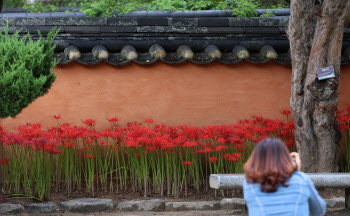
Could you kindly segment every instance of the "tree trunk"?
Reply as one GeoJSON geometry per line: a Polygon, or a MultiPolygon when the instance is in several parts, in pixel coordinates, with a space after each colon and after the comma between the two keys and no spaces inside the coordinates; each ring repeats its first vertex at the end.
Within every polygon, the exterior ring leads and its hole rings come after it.
{"type": "Polygon", "coordinates": [[[287,27],[287,32],[290,42],[290,47],[292,62],[292,80],[291,97],[290,102],[296,125],[296,144],[302,160],[302,170],[306,172],[335,172],[338,170],[339,148],[341,137],[335,112],[337,108],[339,96],[339,90],[340,68],[343,33],[346,25],[350,20],[350,1],[346,0],[325,0],[322,5],[315,4],[315,0],[291,0],[291,13],[289,23],[287,27]],[[319,81],[317,76],[316,69],[333,65],[335,72],[335,78],[319,81]]]}
{"type": "Polygon", "coordinates": [[[1,13],[3,2],[3,0],[0,0],[0,13],[1,13]]]}

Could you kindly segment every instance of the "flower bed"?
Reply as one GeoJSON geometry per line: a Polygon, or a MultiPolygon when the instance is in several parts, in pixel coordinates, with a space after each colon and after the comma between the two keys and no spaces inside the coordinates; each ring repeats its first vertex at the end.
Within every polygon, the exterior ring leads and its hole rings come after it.
{"type": "Polygon", "coordinates": [[[337,110],[337,117],[342,135],[342,144],[340,149],[341,153],[340,154],[341,158],[340,162],[340,171],[343,172],[350,172],[350,106],[349,106],[344,110],[337,110]]]}
{"type": "MultiPolygon", "coordinates": [[[[269,120],[259,116],[244,120],[236,124],[223,126],[208,126],[204,128],[193,127],[182,125],[177,127],[155,124],[152,119],[146,119],[144,123],[130,123],[125,127],[118,127],[118,118],[110,118],[111,127],[99,132],[94,129],[95,121],[91,119],[84,120],[85,127],[73,126],[67,123],[60,124],[61,115],[52,117],[57,121],[57,126],[43,131],[40,123],[27,124],[19,127],[17,133],[9,133],[1,129],[1,139],[3,156],[1,162],[4,169],[4,186],[7,193],[22,193],[42,199],[47,199],[51,190],[64,190],[69,194],[72,190],[86,188],[93,197],[96,190],[116,192],[130,188],[134,191],[142,191],[145,196],[150,193],[155,193],[160,195],[177,196],[181,193],[187,194],[187,189],[191,187],[199,191],[204,187],[208,187],[208,177],[210,173],[243,173],[242,165],[249,156],[255,144],[266,137],[279,137],[286,143],[289,148],[294,149],[293,132],[295,123],[276,120],[269,120]]],[[[288,117],[290,112],[283,113],[288,117]]]]}
{"type": "MultiPolygon", "coordinates": [[[[80,190],[84,188],[93,196],[95,192],[117,192],[123,190],[141,191],[145,197],[151,193],[161,195],[176,196],[187,193],[188,188],[199,191],[204,188],[208,188],[208,178],[211,173],[243,173],[242,165],[248,158],[256,143],[267,137],[277,137],[283,140],[291,151],[295,151],[294,136],[294,122],[288,120],[291,111],[285,111],[281,113],[287,117],[287,121],[271,120],[258,116],[240,121],[232,125],[208,126],[203,128],[181,125],[176,127],[157,124],[151,119],[146,119],[144,123],[128,123],[126,127],[118,127],[118,118],[110,118],[111,127],[101,131],[95,131],[95,121],[91,119],[84,120],[85,127],[74,126],[67,123],[60,123],[61,119],[60,115],[52,117],[58,124],[46,130],[42,129],[40,123],[29,124],[20,126],[15,133],[7,132],[0,127],[0,133],[3,153],[1,162],[4,170],[4,186],[6,193],[11,194],[23,193],[30,196],[34,196],[41,200],[48,198],[50,191],[65,191],[69,194],[74,190],[80,190]]],[[[338,118],[343,133],[347,135],[344,139],[346,150],[349,144],[349,131],[350,107],[344,112],[338,112],[338,118]]],[[[350,157],[345,155],[342,159],[346,162],[341,170],[346,171],[350,164],[350,157]]]]}

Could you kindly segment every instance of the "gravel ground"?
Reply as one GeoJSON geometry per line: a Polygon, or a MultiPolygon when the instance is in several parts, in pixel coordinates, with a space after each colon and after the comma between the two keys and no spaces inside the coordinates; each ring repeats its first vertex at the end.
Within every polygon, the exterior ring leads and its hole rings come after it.
{"type": "MultiPolygon", "coordinates": [[[[190,211],[168,212],[146,212],[142,211],[136,212],[127,212],[105,213],[94,213],[96,214],[89,213],[85,214],[73,213],[65,213],[45,214],[36,214],[30,213],[17,214],[20,216],[76,216],[228,216],[226,215],[235,216],[248,216],[247,212],[243,212],[240,210],[217,210],[215,211],[190,211]]],[[[350,214],[350,210],[340,209],[331,209],[327,211],[326,216],[349,216],[350,214]]]]}
{"type": "Polygon", "coordinates": [[[243,216],[248,214],[242,214],[242,210],[217,210],[215,211],[190,211],[168,212],[148,212],[144,211],[132,212],[127,212],[105,213],[88,213],[84,214],[74,213],[66,213],[44,214],[39,214],[27,213],[17,214],[20,216],[33,216],[37,215],[44,216],[62,216],[60,215],[69,216],[190,216],[194,215],[203,216],[224,216],[229,215],[233,216],[236,215],[243,216]]]}

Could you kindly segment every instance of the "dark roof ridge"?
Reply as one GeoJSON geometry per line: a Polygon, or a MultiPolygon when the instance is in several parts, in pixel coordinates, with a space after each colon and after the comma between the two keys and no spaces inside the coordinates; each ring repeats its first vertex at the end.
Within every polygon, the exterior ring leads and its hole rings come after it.
{"type": "MultiPolygon", "coordinates": [[[[250,62],[258,64],[274,61],[280,64],[290,65],[289,42],[285,30],[289,17],[279,17],[265,18],[261,17],[249,18],[225,17],[93,17],[50,17],[44,16],[42,17],[12,17],[0,18],[0,32],[4,30],[4,26],[8,21],[10,34],[20,30],[20,35],[31,34],[33,40],[39,39],[38,30],[45,37],[51,29],[57,26],[60,30],[55,40],[56,45],[55,56],[60,59],[59,64],[66,64],[76,61],[83,64],[96,64],[103,61],[113,65],[122,65],[131,62],[142,64],[150,64],[161,61],[171,64],[177,64],[188,61],[199,64],[206,64],[216,60],[226,64],[235,64],[244,60],[250,62]]],[[[343,46],[344,51],[342,58],[342,65],[350,64],[350,28],[346,28],[344,33],[343,46]]]]}

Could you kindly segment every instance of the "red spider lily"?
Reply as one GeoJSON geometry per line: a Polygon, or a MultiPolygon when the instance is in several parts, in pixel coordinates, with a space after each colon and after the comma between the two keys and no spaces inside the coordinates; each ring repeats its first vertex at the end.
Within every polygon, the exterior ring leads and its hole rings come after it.
{"type": "Polygon", "coordinates": [[[282,110],[281,114],[282,112],[282,116],[283,115],[288,117],[289,116],[292,114],[290,110],[282,110]]]}
{"type": "Polygon", "coordinates": [[[128,140],[126,142],[126,146],[129,147],[133,148],[140,147],[140,144],[132,138],[128,138],[128,140]]]}
{"type": "Polygon", "coordinates": [[[62,123],[61,126],[62,127],[66,128],[64,127],[70,127],[70,124],[68,123],[62,123]]]}
{"type": "Polygon", "coordinates": [[[190,142],[185,142],[183,145],[183,147],[187,147],[190,148],[195,147],[199,145],[197,142],[192,142],[194,141],[190,142]]]}
{"type": "MultiPolygon", "coordinates": [[[[112,158],[118,155],[120,156],[118,160],[127,160],[141,159],[148,162],[155,161],[153,157],[166,158],[170,158],[181,165],[188,166],[192,165],[196,161],[192,157],[201,158],[204,153],[209,163],[217,163],[220,159],[220,166],[215,168],[226,170],[226,163],[236,162],[241,160],[241,153],[249,153],[247,146],[271,136],[280,138],[289,146],[294,147],[294,134],[295,126],[293,122],[286,123],[281,121],[265,119],[259,116],[254,116],[253,120],[249,119],[244,120],[239,123],[231,125],[210,125],[204,128],[194,127],[183,125],[177,127],[162,125],[147,125],[147,127],[137,122],[129,123],[127,127],[118,128],[113,125],[119,121],[116,117],[109,119],[113,126],[100,131],[94,130],[95,120],[89,119],[84,121],[84,127],[74,126],[67,123],[64,123],[59,126],[52,127],[48,130],[42,129],[40,123],[28,124],[18,127],[17,133],[11,133],[5,132],[0,126],[0,140],[7,149],[10,145],[24,147],[34,151],[41,151],[45,154],[56,154],[69,152],[73,154],[73,158],[76,157],[96,158],[96,164],[107,155],[112,158]],[[74,151],[78,147],[78,143],[83,145],[79,151],[74,151]],[[66,148],[74,148],[73,151],[66,151],[66,148]],[[95,149],[95,143],[102,147],[95,149]],[[108,150],[114,153],[106,155],[108,150]],[[221,155],[216,157],[210,157],[215,155],[221,155]],[[232,154],[226,152],[237,152],[232,154]],[[102,146],[110,146],[105,148],[102,146]],[[120,157],[122,153],[124,157],[120,157]]],[[[344,115],[338,115],[339,121],[343,128],[346,128],[345,122],[350,119],[350,114],[344,112],[344,115]]],[[[103,180],[98,173],[98,181],[103,180]]]]}
{"type": "Polygon", "coordinates": [[[0,165],[3,165],[7,164],[10,160],[6,158],[2,158],[0,163],[2,164],[0,165]]]}
{"type": "Polygon", "coordinates": [[[115,122],[121,121],[117,118],[114,117],[107,120],[112,123],[117,123],[115,122]]]}
{"type": "Polygon", "coordinates": [[[196,150],[195,149],[194,154],[196,154],[197,155],[202,153],[204,151],[202,150],[198,150],[200,149],[196,150]]]}
{"type": "Polygon", "coordinates": [[[117,150],[118,150],[122,147],[119,145],[111,146],[110,144],[110,149],[117,150]]]}
{"type": "Polygon", "coordinates": [[[218,158],[214,157],[210,157],[209,161],[212,163],[213,163],[218,161],[218,158]]]}
{"type": "Polygon", "coordinates": [[[184,165],[188,167],[189,166],[193,164],[195,162],[185,161],[184,160],[183,165],[184,165]]]}
{"type": "Polygon", "coordinates": [[[103,146],[109,146],[109,143],[104,141],[102,141],[98,143],[100,144],[98,145],[103,146]]]}
{"type": "Polygon", "coordinates": [[[218,138],[217,143],[220,144],[225,144],[225,142],[226,142],[224,138],[218,138]]]}
{"type": "Polygon", "coordinates": [[[256,124],[260,123],[265,119],[261,116],[255,116],[253,117],[254,119],[253,123],[256,124]]]}
{"type": "Polygon", "coordinates": [[[288,148],[292,148],[291,147],[295,146],[295,144],[294,140],[287,140],[285,143],[285,144],[288,148]]]}
{"type": "Polygon", "coordinates": [[[65,147],[69,148],[73,148],[75,145],[73,142],[69,141],[68,140],[65,144],[65,147]]]}
{"type": "Polygon", "coordinates": [[[170,153],[174,151],[173,149],[166,149],[166,153],[170,153]]]}
{"type": "Polygon", "coordinates": [[[153,146],[146,146],[145,151],[145,152],[150,151],[155,151],[157,148],[153,146]]]}
{"type": "Polygon", "coordinates": [[[216,151],[223,151],[227,149],[227,147],[222,145],[220,145],[216,147],[215,150],[216,151]]]}
{"type": "Polygon", "coordinates": [[[112,128],[116,128],[118,124],[118,123],[120,120],[119,119],[114,117],[115,118],[111,118],[107,120],[112,124],[112,128]]]}
{"type": "Polygon", "coordinates": [[[85,140],[85,144],[90,145],[92,144],[92,140],[88,139],[90,140],[85,140]]]}
{"type": "Polygon", "coordinates": [[[207,143],[206,142],[205,147],[211,147],[213,145],[211,143],[207,143]]]}
{"type": "Polygon", "coordinates": [[[59,113],[58,115],[54,115],[52,118],[52,119],[57,120],[62,119],[61,115],[59,113]]]}
{"type": "Polygon", "coordinates": [[[89,127],[94,127],[96,125],[96,121],[92,119],[85,119],[87,120],[83,121],[84,124],[89,127]]]}
{"type": "Polygon", "coordinates": [[[84,157],[89,158],[91,159],[95,157],[95,156],[91,154],[88,154],[84,157]]]}
{"type": "Polygon", "coordinates": [[[85,147],[84,146],[83,151],[86,151],[91,150],[91,147],[85,147]]]}
{"type": "Polygon", "coordinates": [[[204,153],[211,153],[213,150],[211,148],[207,147],[203,150],[201,151],[204,153]]]}
{"type": "Polygon", "coordinates": [[[147,119],[146,118],[144,122],[146,123],[153,124],[154,122],[154,120],[150,118],[147,119]]]}
{"type": "Polygon", "coordinates": [[[234,153],[232,154],[226,153],[224,156],[225,159],[229,161],[235,162],[241,160],[241,157],[242,155],[238,153],[234,153]]]}

